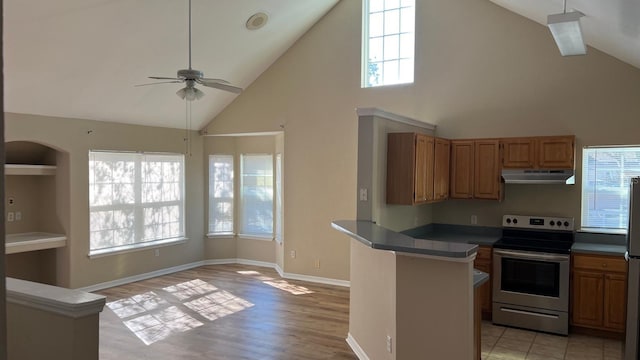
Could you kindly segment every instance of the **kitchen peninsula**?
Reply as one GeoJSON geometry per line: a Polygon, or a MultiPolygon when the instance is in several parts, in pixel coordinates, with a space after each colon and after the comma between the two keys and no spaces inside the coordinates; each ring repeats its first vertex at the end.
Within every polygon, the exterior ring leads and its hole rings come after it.
{"type": "Polygon", "coordinates": [[[474,355],[474,288],[488,279],[488,275],[474,270],[473,263],[478,249],[478,245],[417,239],[387,229],[369,221],[333,221],[332,227],[351,237],[350,273],[351,284],[349,333],[347,341],[360,359],[417,359],[422,358],[445,359],[472,359],[474,355]]]}

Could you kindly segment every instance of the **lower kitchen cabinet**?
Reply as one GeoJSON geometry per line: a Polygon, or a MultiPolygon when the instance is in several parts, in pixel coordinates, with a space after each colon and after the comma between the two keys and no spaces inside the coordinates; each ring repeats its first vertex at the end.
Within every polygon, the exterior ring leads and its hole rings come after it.
{"type": "Polygon", "coordinates": [[[622,333],[625,329],[626,277],[626,261],[621,257],[575,254],[572,260],[571,311],[571,325],[575,327],[581,327],[611,332],[622,333]]]}
{"type": "Polygon", "coordinates": [[[480,246],[474,263],[474,268],[484,272],[490,275],[489,280],[479,287],[476,291],[477,296],[480,302],[480,308],[483,320],[491,320],[492,306],[492,279],[491,275],[492,265],[492,247],[488,246],[480,246]]]}

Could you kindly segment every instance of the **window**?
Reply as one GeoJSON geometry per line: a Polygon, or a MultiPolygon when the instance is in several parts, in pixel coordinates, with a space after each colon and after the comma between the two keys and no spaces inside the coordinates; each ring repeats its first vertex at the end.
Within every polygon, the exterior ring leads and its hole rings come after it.
{"type": "Polygon", "coordinates": [[[90,218],[90,255],[96,255],[162,243],[184,240],[184,156],[180,154],[152,154],[113,152],[101,152],[91,151],[89,155],[89,196],[90,218]]]}
{"type": "Polygon", "coordinates": [[[273,156],[270,154],[242,154],[241,159],[241,233],[244,235],[273,238],[273,156]]]}
{"type": "Polygon", "coordinates": [[[208,235],[228,235],[234,233],[234,159],[233,155],[209,155],[209,224],[208,235]]]}
{"type": "Polygon", "coordinates": [[[396,84],[410,83],[414,81],[415,16],[415,0],[365,0],[364,5],[363,34],[363,48],[362,87],[371,87],[396,84]]]}
{"type": "Polygon", "coordinates": [[[629,186],[631,177],[640,176],[640,147],[591,147],[583,149],[582,194],[582,227],[617,229],[626,229],[628,225],[629,197],[629,186]]]}
{"type": "Polygon", "coordinates": [[[275,238],[277,242],[282,243],[283,240],[282,235],[283,208],[282,177],[282,154],[277,154],[276,157],[276,207],[275,230],[275,238]]]}

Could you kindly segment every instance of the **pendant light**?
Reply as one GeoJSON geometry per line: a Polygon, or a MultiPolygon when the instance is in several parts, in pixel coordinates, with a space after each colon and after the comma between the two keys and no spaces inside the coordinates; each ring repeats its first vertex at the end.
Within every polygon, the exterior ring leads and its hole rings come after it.
{"type": "Polygon", "coordinates": [[[560,51],[562,56],[585,55],[587,51],[583,38],[579,19],[585,15],[578,11],[566,13],[566,0],[563,0],[564,4],[563,13],[548,15],[548,26],[560,51]]]}

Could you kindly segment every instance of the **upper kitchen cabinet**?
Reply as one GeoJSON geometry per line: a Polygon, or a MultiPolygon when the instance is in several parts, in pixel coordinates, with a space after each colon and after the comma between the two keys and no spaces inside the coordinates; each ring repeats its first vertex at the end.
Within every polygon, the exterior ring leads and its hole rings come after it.
{"type": "Polygon", "coordinates": [[[501,198],[500,163],[500,142],[496,139],[485,139],[481,140],[451,140],[451,166],[450,197],[460,199],[491,199],[498,200],[501,198]]]}
{"type": "Polygon", "coordinates": [[[575,136],[550,136],[548,137],[510,138],[505,138],[500,141],[502,148],[502,167],[508,169],[510,168],[515,169],[521,168],[526,169],[572,169],[574,165],[575,141],[575,136]]]}
{"type": "Polygon", "coordinates": [[[448,198],[448,175],[449,169],[448,165],[449,159],[448,141],[417,133],[389,133],[387,147],[387,167],[386,196],[387,204],[414,205],[448,198]]]}

